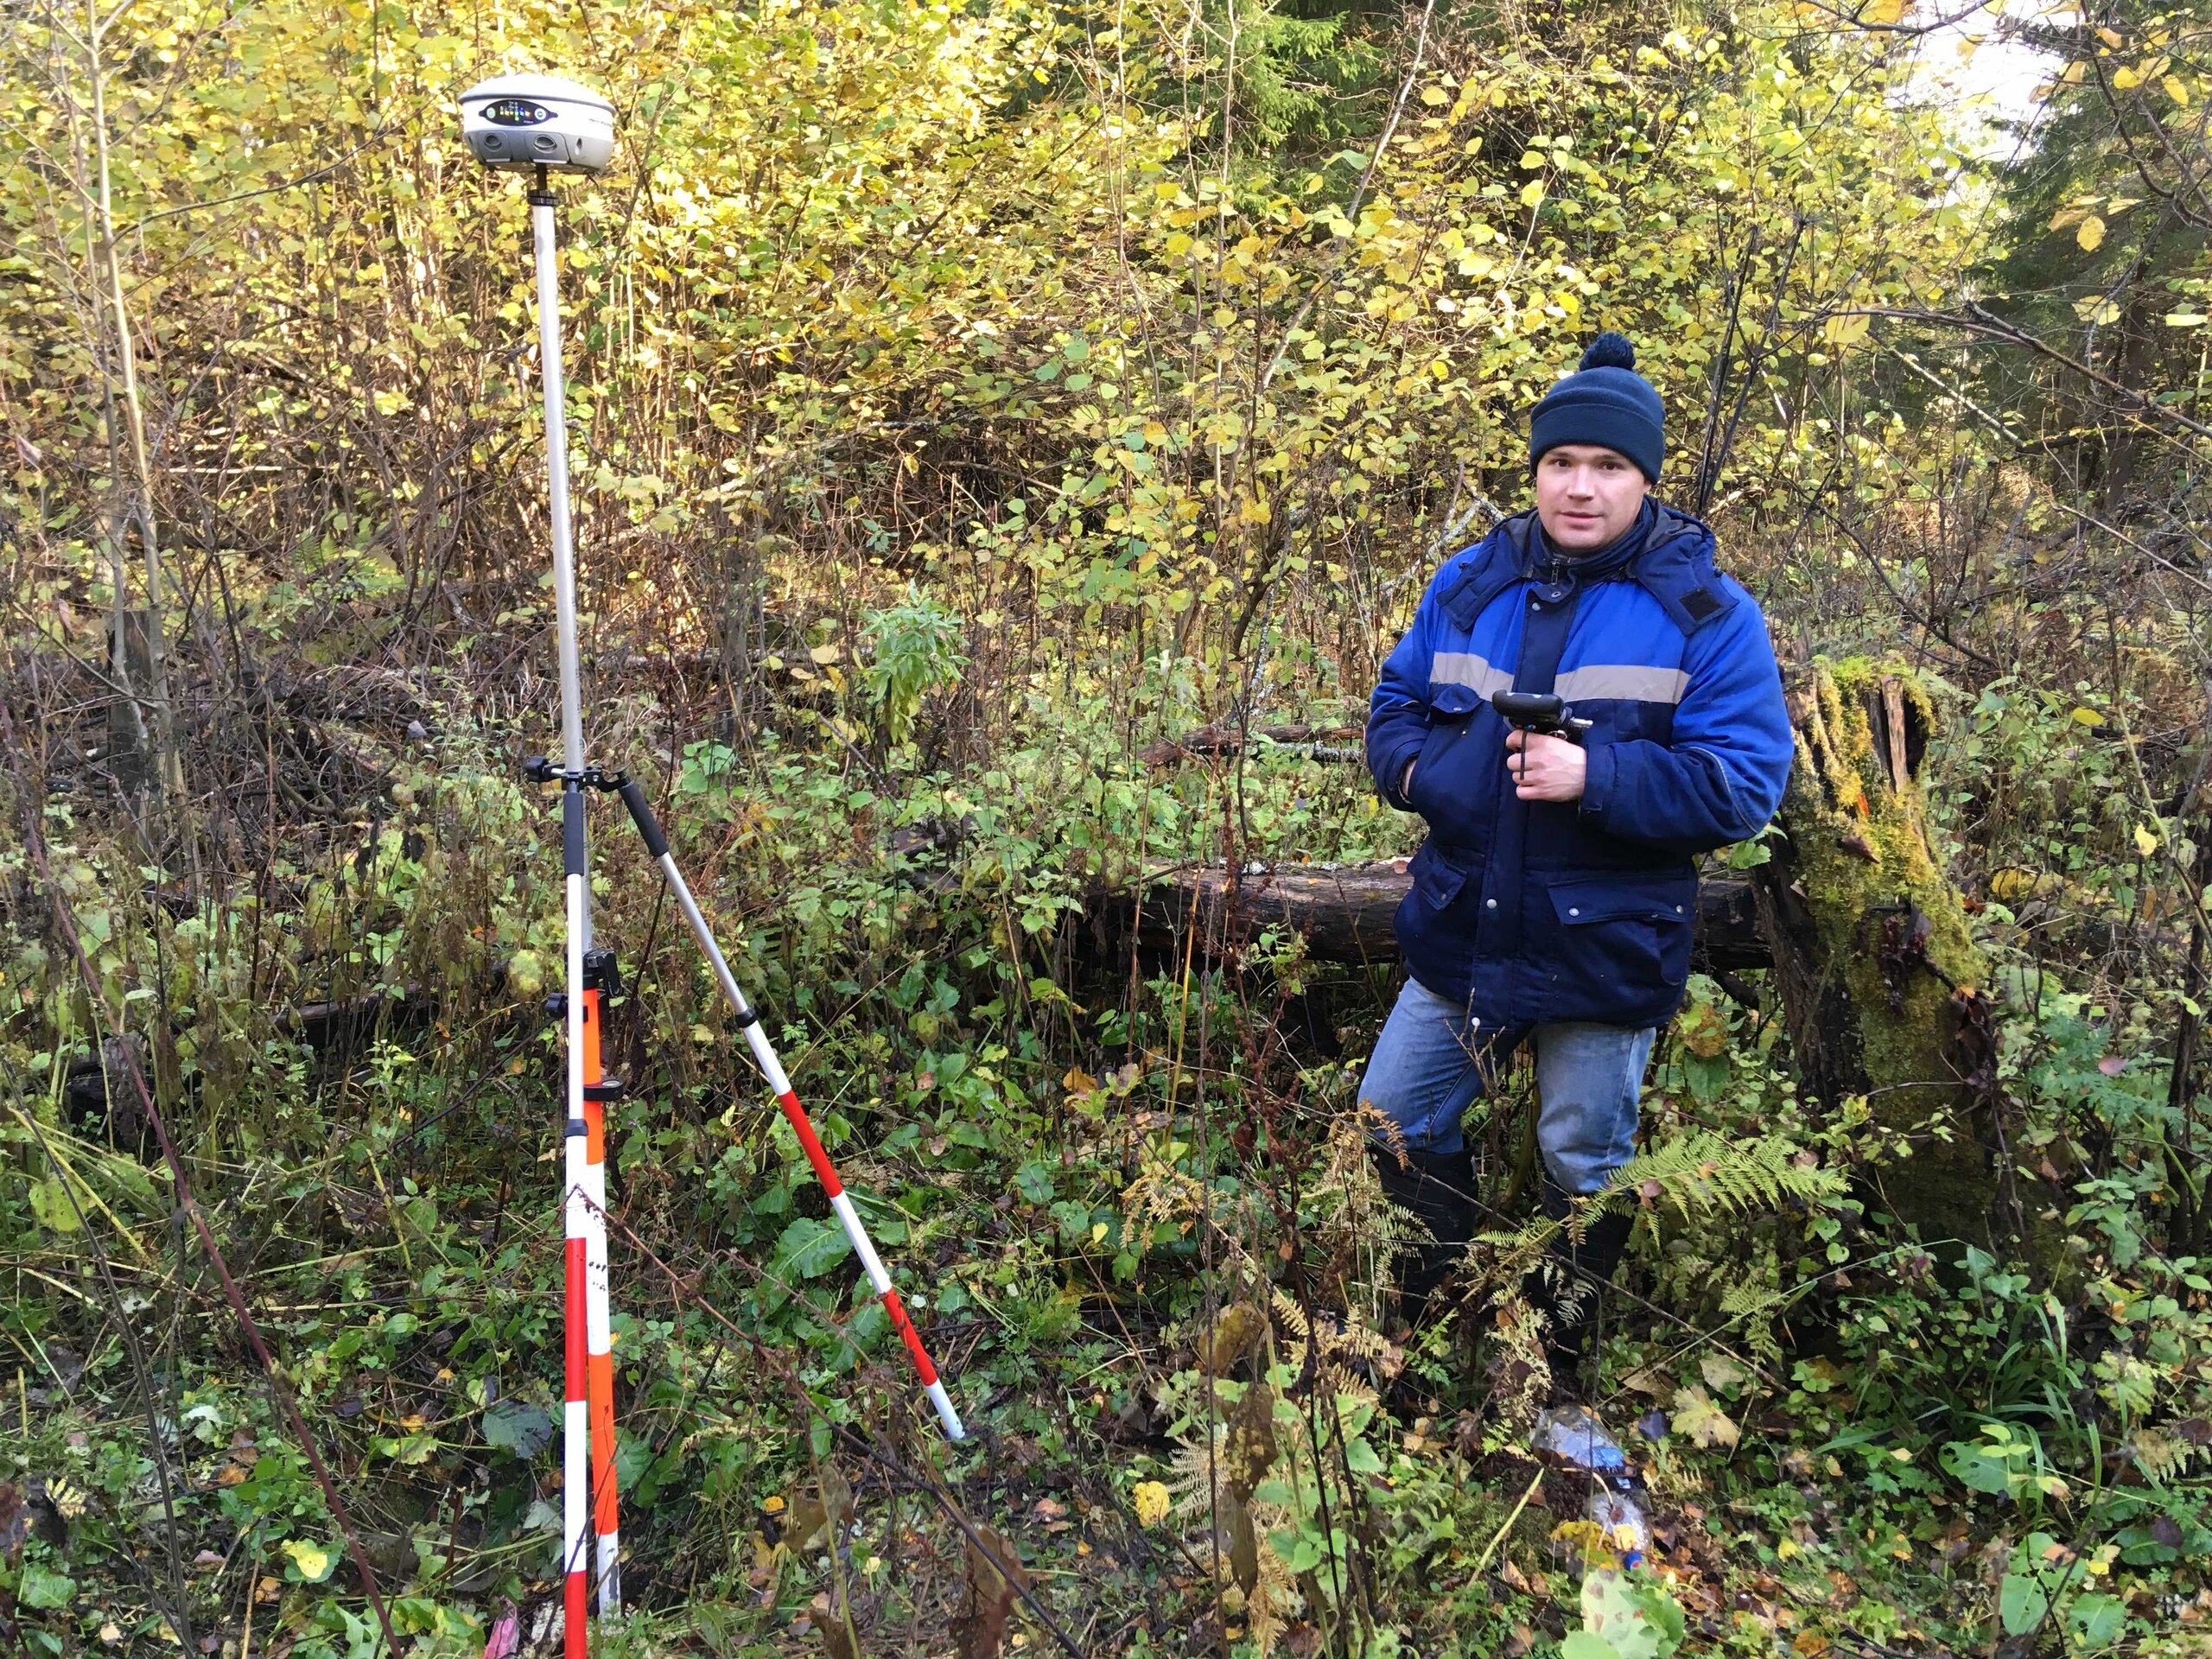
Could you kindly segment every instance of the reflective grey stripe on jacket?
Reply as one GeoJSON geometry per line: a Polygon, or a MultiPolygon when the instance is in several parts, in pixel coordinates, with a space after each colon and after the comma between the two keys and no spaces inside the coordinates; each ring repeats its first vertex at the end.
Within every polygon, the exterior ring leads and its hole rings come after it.
{"type": "MultiPolygon", "coordinates": [[[[1672,705],[1680,703],[1689,678],[1683,670],[1640,664],[1592,664],[1558,674],[1553,690],[1568,702],[1602,700],[1633,701],[1672,705]]],[[[1464,685],[1485,700],[1497,691],[1512,690],[1514,676],[1472,652],[1438,652],[1432,656],[1431,683],[1464,685]]]]}
{"type": "Polygon", "coordinates": [[[1431,683],[1455,683],[1468,687],[1482,698],[1487,699],[1497,691],[1512,690],[1514,677],[1511,673],[1491,666],[1482,656],[1470,652],[1437,652],[1432,657],[1431,683]]]}
{"type": "Polygon", "coordinates": [[[1554,690],[1570,703],[1609,699],[1675,705],[1681,702],[1689,680],[1683,670],[1638,664],[1588,664],[1562,672],[1556,677],[1554,690]]]}

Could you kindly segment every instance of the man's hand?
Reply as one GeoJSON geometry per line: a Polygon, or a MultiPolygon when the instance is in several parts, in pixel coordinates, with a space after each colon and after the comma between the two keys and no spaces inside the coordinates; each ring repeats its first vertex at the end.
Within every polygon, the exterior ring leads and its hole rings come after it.
{"type": "Polygon", "coordinates": [[[1581,747],[1555,734],[1528,732],[1516,728],[1507,734],[1507,767],[1516,784],[1517,798],[1565,803],[1580,800],[1584,791],[1587,756],[1581,747]]]}

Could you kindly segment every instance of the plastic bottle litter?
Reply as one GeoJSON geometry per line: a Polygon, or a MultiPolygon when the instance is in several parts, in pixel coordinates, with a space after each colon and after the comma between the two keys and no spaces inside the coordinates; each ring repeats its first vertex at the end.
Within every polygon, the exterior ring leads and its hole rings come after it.
{"type": "Polygon", "coordinates": [[[1549,1453],[1578,1468],[1605,1475],[1626,1469],[1627,1460],[1619,1443],[1586,1406],[1574,1405],[1548,1409],[1538,1417],[1533,1439],[1535,1450],[1549,1453]]]}
{"type": "Polygon", "coordinates": [[[1533,1438],[1534,1448],[1592,1475],[1593,1480],[1586,1516],[1601,1529],[1609,1545],[1618,1553],[1624,1567],[1637,1566],[1649,1545],[1649,1530],[1643,1510],[1644,1488],[1619,1444],[1588,1408],[1580,1405],[1549,1409],[1539,1416],[1533,1438]]]}

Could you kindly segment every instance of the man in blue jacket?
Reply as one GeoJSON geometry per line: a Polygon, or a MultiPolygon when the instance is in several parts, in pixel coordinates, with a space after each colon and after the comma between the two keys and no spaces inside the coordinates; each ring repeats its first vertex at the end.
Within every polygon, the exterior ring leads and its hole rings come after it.
{"type": "MultiPolygon", "coordinates": [[[[1714,537],[1706,524],[1649,498],[1664,456],[1663,406],[1622,335],[1606,333],[1534,410],[1529,446],[1536,503],[1447,562],[1431,582],[1371,696],[1366,758],[1383,799],[1429,824],[1395,927],[1410,976],[1380,1036],[1361,1093],[1395,1126],[1403,1147],[1377,1150],[1386,1191],[1424,1222],[1435,1243],[1412,1253],[1401,1274],[1406,1310],[1415,1315],[1471,1236],[1476,1218],[1462,1116],[1524,1040],[1535,1050],[1546,1213],[1565,1218],[1575,1197],[1596,1192],[1632,1153],[1642,1080],[1657,1030],[1677,1009],[1688,971],[1700,854],[1758,834],[1778,804],[1794,750],[1776,661],[1758,605],[1714,566],[1714,537]],[[1556,694],[1590,727],[1580,740],[1513,729],[1490,702],[1499,690],[1556,694]]],[[[1633,1217],[1624,1211],[1592,1218],[1579,1244],[1561,1233],[1553,1268],[1531,1279],[1559,1389],[1570,1393],[1601,1286],[1615,1269],[1633,1217]]]]}

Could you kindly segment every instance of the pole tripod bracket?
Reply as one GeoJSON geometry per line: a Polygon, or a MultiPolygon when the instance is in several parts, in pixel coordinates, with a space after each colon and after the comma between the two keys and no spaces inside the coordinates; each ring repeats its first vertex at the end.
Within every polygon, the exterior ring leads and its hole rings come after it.
{"type": "Polygon", "coordinates": [[[607,998],[621,995],[624,988],[615,952],[605,947],[594,947],[583,953],[583,985],[588,988],[597,988],[607,998]]]}
{"type": "Polygon", "coordinates": [[[548,756],[539,755],[526,759],[522,768],[527,780],[541,785],[574,782],[582,787],[609,792],[620,792],[630,782],[627,774],[620,770],[608,771],[594,765],[585,767],[582,772],[572,773],[555,765],[548,756]]]}

